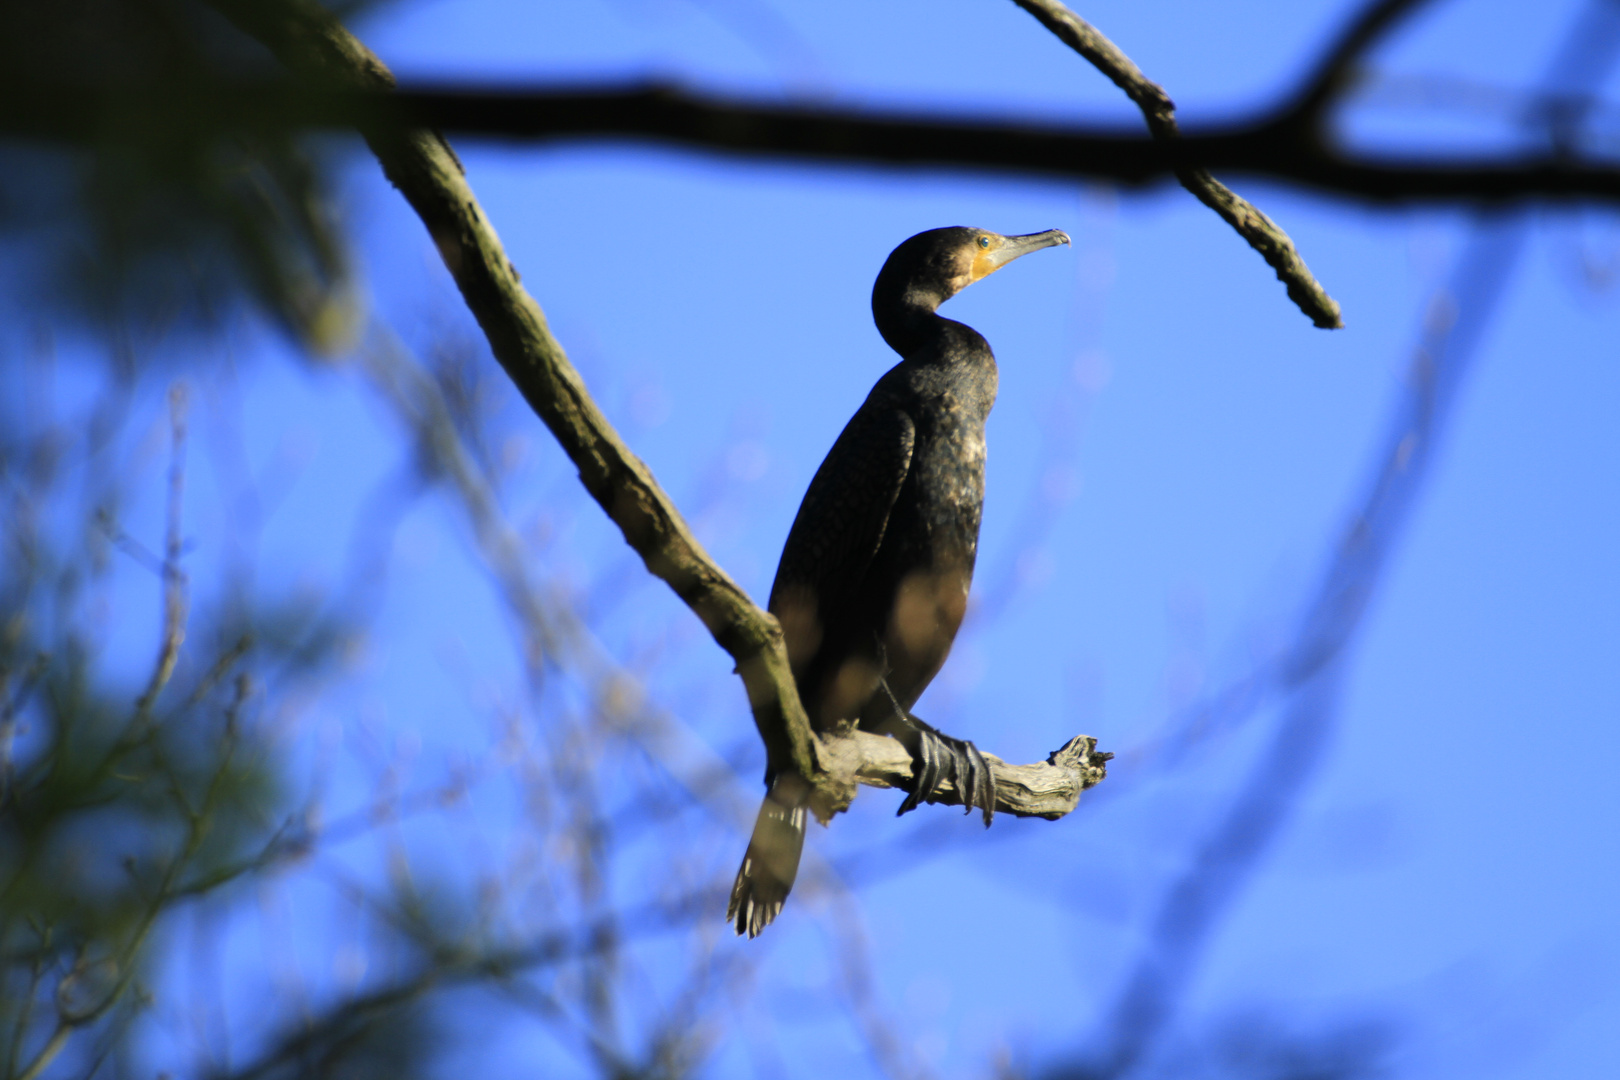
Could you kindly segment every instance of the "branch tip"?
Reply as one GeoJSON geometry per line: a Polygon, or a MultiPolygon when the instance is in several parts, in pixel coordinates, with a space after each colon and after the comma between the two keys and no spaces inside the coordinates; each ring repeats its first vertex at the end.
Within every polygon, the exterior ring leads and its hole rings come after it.
{"type": "MultiPolygon", "coordinates": [[[[1254,206],[1220,182],[1206,169],[1178,164],[1174,173],[1182,186],[1221,217],[1266,260],[1286,286],[1288,295],[1317,328],[1341,328],[1340,307],[1311,273],[1287,235],[1254,206]]],[[[1122,89],[1139,108],[1153,137],[1159,143],[1179,143],[1181,138],[1171,98],[1105,36],[1058,0],[1013,0],[1122,89]]],[[[1385,0],[1384,7],[1411,0],[1385,0]]]]}

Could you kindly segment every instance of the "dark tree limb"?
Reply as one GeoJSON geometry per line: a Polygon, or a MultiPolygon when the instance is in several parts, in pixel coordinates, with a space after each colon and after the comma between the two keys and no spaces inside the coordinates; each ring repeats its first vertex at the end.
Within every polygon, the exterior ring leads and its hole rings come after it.
{"type": "MultiPolygon", "coordinates": [[[[1331,140],[1330,111],[1343,102],[1366,55],[1427,0],[1377,0],[1351,19],[1294,95],[1252,118],[1190,133],[1180,132],[1169,97],[1103,36],[1059,4],[1030,0],[1024,4],[1126,91],[1144,112],[1151,132],[1145,137],[1110,125],[1034,123],[1018,119],[864,110],[717,95],[668,83],[479,86],[421,83],[401,88],[369,52],[351,55],[352,69],[310,53],[316,69],[297,81],[247,81],[186,69],[146,82],[45,82],[18,72],[0,72],[0,135],[84,143],[158,130],[174,140],[214,138],[223,132],[321,127],[357,128],[375,135],[421,129],[534,141],[607,139],[663,142],[753,158],[776,157],[827,164],[929,167],[1144,184],[1210,170],[1245,174],[1370,203],[1504,203],[1538,199],[1620,200],[1620,165],[1600,158],[1582,159],[1569,144],[1534,152],[1487,156],[1373,155],[1346,151],[1331,140]]],[[[1547,112],[1581,113],[1589,103],[1545,98],[1547,112]]],[[[239,15],[265,0],[241,0],[239,15]]]]}
{"type": "MultiPolygon", "coordinates": [[[[1266,260],[1286,287],[1288,295],[1318,328],[1334,329],[1343,327],[1339,305],[1316,280],[1286,233],[1257,208],[1217,180],[1207,168],[1182,163],[1173,170],[1181,185],[1230,225],[1266,260]]],[[[1057,0],[1013,0],[1120,87],[1140,109],[1154,140],[1163,143],[1177,143],[1181,138],[1172,100],[1160,86],[1148,79],[1130,59],[1097,30],[1057,0]]]]}
{"type": "MultiPolygon", "coordinates": [[[[1379,0],[1353,19],[1294,96],[1255,118],[1180,134],[1169,98],[1094,30],[1077,19],[1072,42],[1145,109],[1150,127],[1173,138],[1138,135],[1109,125],[1034,123],[1025,120],[860,110],[717,95],[668,83],[476,86],[422,83],[396,88],[391,75],[369,53],[354,59],[364,77],[254,82],[181,70],[149,82],[43,82],[0,71],[0,135],[84,143],[156,130],[175,140],[205,139],[240,130],[283,133],[294,127],[357,128],[374,136],[423,129],[532,141],[624,139],[660,142],[750,157],[779,157],[826,164],[929,167],[1144,184],[1202,169],[1240,173],[1372,203],[1465,202],[1498,204],[1538,199],[1620,200],[1620,165],[1598,158],[1582,159],[1569,144],[1538,152],[1484,156],[1372,155],[1346,152],[1330,139],[1328,110],[1343,101],[1361,59],[1424,0],[1379,0]]],[[[1551,96],[1541,99],[1547,112],[1577,113],[1590,103],[1551,96]]]]}
{"type": "MultiPolygon", "coordinates": [[[[910,774],[891,757],[900,744],[879,736],[816,736],[797,695],[777,620],[757,606],[702,549],[672,501],[599,410],[513,267],[466,180],[461,166],[442,134],[371,116],[357,124],[388,177],[422,219],[498,361],[577,467],[582,482],[654,575],[666,582],[734,659],[769,758],[779,768],[792,767],[812,783],[811,806],[823,820],[848,806],[859,782],[887,786],[910,774]]],[[[209,0],[239,28],[264,44],[287,68],[321,94],[366,94],[383,100],[393,87],[392,73],[329,13],[310,0],[209,0]]],[[[1080,739],[1043,766],[995,767],[999,796],[1004,783],[1010,811],[1058,816],[1072,808],[1080,790],[1100,780],[1106,755],[1093,755],[1094,741],[1080,739]]]]}
{"type": "Polygon", "coordinates": [[[160,116],[170,132],[301,128],[426,129],[525,141],[644,140],[757,158],[776,157],[823,164],[943,168],[1142,185],[1173,177],[1180,168],[1197,167],[1240,173],[1364,202],[1387,204],[1430,202],[1508,203],[1542,199],[1576,199],[1620,202],[1620,166],[1561,153],[1444,157],[1348,155],[1322,142],[1313,128],[1300,126],[1292,109],[1259,120],[1210,128],[1167,143],[1105,125],[1036,123],[1011,119],[852,110],[727,97],[658,82],[570,87],[556,85],[492,87],[413,85],[395,90],[178,81],[161,87],[92,87],[10,82],[0,72],[0,135],[46,140],[87,141],[160,116]]]}

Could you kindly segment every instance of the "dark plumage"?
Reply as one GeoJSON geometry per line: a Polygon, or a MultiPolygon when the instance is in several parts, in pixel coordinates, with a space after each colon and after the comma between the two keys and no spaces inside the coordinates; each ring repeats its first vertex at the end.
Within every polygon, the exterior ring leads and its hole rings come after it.
{"type": "MultiPolygon", "coordinates": [[[[975,330],[935,314],[940,303],[1023,253],[1070,241],[1060,230],[1010,238],[978,229],[955,227],[926,231],[903,242],[888,258],[874,285],[872,304],[876,327],[903,360],[880,379],[839,437],[810,484],[785,544],[768,606],[781,622],[798,691],[814,728],[826,732],[845,720],[900,739],[912,753],[918,776],[899,813],[931,798],[943,777],[955,780],[970,810],[979,805],[988,826],[994,809],[993,777],[974,744],[943,735],[910,714],[910,708],[941,668],[965,613],[976,553],[984,490],[985,422],[996,397],[998,371],[989,345],[975,330]]],[[[727,910],[738,934],[756,935],[778,914],[796,876],[805,827],[804,781],[772,762],[766,795],[727,910]]]]}

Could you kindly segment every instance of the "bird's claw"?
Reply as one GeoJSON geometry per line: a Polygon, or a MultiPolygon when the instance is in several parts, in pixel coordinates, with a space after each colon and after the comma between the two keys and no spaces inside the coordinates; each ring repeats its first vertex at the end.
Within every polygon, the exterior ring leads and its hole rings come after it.
{"type": "MultiPolygon", "coordinates": [[[[987,828],[992,824],[995,801],[994,772],[972,742],[964,739],[961,743],[967,766],[967,783],[962,785],[966,813],[970,815],[975,804],[981,808],[984,823],[987,828]]],[[[958,777],[960,785],[961,772],[959,768],[958,777]]]]}
{"type": "Polygon", "coordinates": [[[942,771],[941,746],[937,740],[930,737],[930,730],[918,728],[919,739],[915,754],[913,786],[897,812],[902,815],[914,809],[925,799],[931,799],[938,786],[942,771]]]}
{"type": "Polygon", "coordinates": [[[954,782],[967,814],[976,806],[981,809],[986,827],[992,823],[995,803],[994,772],[971,741],[958,739],[944,734],[916,717],[907,717],[918,739],[914,754],[914,778],[912,788],[897,812],[903,814],[914,809],[924,801],[933,802],[942,778],[948,777],[954,782]]]}

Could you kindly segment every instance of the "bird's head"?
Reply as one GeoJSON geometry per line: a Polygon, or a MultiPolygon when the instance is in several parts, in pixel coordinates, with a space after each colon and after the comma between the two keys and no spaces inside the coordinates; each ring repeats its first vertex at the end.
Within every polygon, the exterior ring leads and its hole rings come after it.
{"type": "Polygon", "coordinates": [[[986,230],[959,226],[928,230],[906,240],[892,252],[879,275],[872,294],[875,313],[881,305],[904,304],[933,309],[969,285],[1030,251],[1071,242],[1067,233],[1056,229],[1028,235],[1006,236],[986,230]]]}

